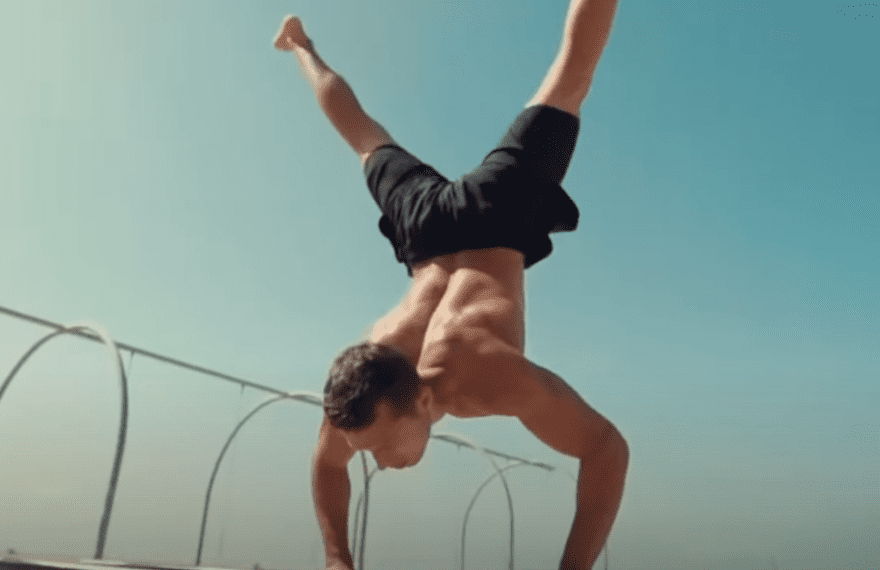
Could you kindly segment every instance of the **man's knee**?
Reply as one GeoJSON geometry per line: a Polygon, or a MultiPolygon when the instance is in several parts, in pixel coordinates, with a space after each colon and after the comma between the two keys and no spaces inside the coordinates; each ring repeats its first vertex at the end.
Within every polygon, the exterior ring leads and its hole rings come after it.
{"type": "Polygon", "coordinates": [[[538,92],[525,106],[525,108],[540,105],[550,106],[575,116],[579,118],[582,105],[585,97],[585,93],[566,94],[551,91],[546,93],[538,92]]]}
{"type": "Polygon", "coordinates": [[[366,163],[372,153],[377,149],[382,146],[390,144],[397,144],[394,140],[381,125],[371,120],[372,124],[372,128],[361,141],[356,150],[360,156],[362,165],[366,163]]]}

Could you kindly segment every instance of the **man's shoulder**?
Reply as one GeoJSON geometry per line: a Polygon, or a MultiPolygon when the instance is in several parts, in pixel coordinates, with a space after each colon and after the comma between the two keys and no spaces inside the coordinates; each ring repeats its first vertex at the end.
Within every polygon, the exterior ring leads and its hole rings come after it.
{"type": "Polygon", "coordinates": [[[342,430],[333,426],[325,414],[320,432],[315,457],[315,465],[337,469],[345,469],[348,463],[355,453],[345,438],[342,434],[342,430]]]}

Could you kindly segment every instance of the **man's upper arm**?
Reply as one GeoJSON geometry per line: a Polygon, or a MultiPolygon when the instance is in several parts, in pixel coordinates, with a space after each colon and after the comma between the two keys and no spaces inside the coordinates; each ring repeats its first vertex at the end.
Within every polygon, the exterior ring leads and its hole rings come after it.
{"type": "Polygon", "coordinates": [[[355,453],[341,433],[340,429],[333,427],[325,415],[321,428],[315,455],[315,464],[319,463],[325,466],[342,469],[346,469],[349,462],[355,453]]]}
{"type": "Polygon", "coordinates": [[[607,444],[625,445],[625,441],[614,425],[587,404],[574,389],[563,380],[551,372],[529,362],[534,371],[531,379],[525,379],[521,389],[529,398],[514,398],[514,405],[518,405],[517,416],[526,427],[540,439],[558,451],[573,457],[587,458],[603,450],[607,444]]]}
{"type": "Polygon", "coordinates": [[[486,388],[482,399],[487,410],[495,414],[515,416],[537,437],[546,444],[563,454],[579,458],[589,457],[610,443],[625,445],[624,439],[612,424],[587,404],[573,388],[553,373],[532,363],[515,348],[497,339],[485,340],[475,351],[468,351],[470,358],[469,369],[479,376],[473,376],[471,382],[482,382],[486,388]]]}

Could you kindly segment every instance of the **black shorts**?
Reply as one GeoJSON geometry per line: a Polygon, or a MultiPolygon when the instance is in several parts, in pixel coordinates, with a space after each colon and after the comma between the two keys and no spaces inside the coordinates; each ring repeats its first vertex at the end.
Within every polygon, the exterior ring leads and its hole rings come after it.
{"type": "Polygon", "coordinates": [[[398,261],[405,264],[411,276],[414,265],[438,256],[467,250],[506,246],[524,253],[526,269],[549,255],[553,249],[548,233],[575,230],[578,224],[579,209],[560,185],[573,154],[579,131],[579,118],[553,107],[539,105],[526,108],[516,119],[499,145],[489,153],[478,167],[458,180],[451,181],[397,145],[385,145],[375,150],[365,163],[364,170],[370,192],[382,212],[379,228],[392,244],[398,261]]]}

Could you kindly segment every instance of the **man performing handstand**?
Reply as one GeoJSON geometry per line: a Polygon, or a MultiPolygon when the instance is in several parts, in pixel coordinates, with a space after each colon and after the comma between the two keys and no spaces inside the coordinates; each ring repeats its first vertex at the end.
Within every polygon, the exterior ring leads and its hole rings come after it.
{"type": "Polygon", "coordinates": [[[347,349],[334,362],[324,392],[324,418],[314,458],[313,487],[317,515],[324,539],[328,569],[352,569],[353,561],[347,545],[350,484],[346,465],[358,450],[371,451],[380,467],[411,467],[423,457],[432,425],[448,413],[456,417],[515,416],[541,440],[559,452],[580,459],[575,516],[559,568],[589,570],[605,543],[619,507],[628,463],[628,447],[622,435],[559,377],[524,357],[524,270],[548,256],[553,249],[548,234],[577,228],[579,210],[560,185],[572,156],[579,131],[579,113],[611,29],[616,0],[571,0],[561,47],[542,84],[500,143],[474,171],[452,182],[399,146],[385,129],[363,111],[349,85],[319,58],[298,17],[286,17],[274,44],[278,49],[294,52],[328,119],[361,158],[369,189],[382,213],[379,226],[413,279],[403,302],[375,324],[367,342],[347,349]]]}

